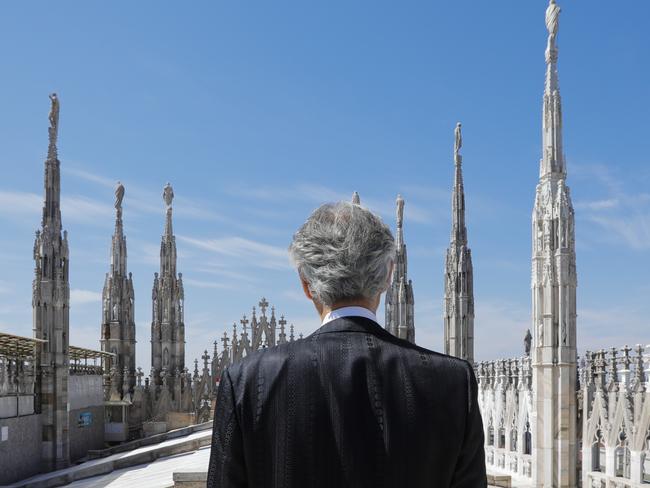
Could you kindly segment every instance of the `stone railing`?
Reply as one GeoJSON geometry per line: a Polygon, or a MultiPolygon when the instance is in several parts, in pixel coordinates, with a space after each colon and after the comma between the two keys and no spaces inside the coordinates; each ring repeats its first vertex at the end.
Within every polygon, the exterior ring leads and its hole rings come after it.
{"type": "Polygon", "coordinates": [[[475,365],[479,388],[478,395],[479,406],[482,414],[485,433],[486,462],[488,469],[510,474],[514,477],[530,478],[532,474],[531,458],[532,448],[531,420],[532,402],[532,373],[530,357],[522,357],[483,362],[475,365]]]}
{"type": "Polygon", "coordinates": [[[4,357],[0,357],[0,396],[32,395],[34,392],[34,375],[33,362],[19,359],[15,359],[4,357]]]}
{"type": "Polygon", "coordinates": [[[33,414],[35,412],[34,391],[34,377],[33,362],[30,360],[16,359],[5,357],[0,357],[0,418],[7,418],[33,414]]]}
{"type": "Polygon", "coordinates": [[[636,487],[647,486],[650,481],[650,396],[648,378],[649,366],[644,347],[638,345],[634,348],[626,347],[591,352],[587,351],[579,369],[580,390],[578,399],[582,406],[582,478],[584,488],[636,487]]]}
{"type": "Polygon", "coordinates": [[[103,369],[101,365],[89,364],[85,364],[73,361],[70,361],[69,366],[69,374],[74,375],[103,375],[103,369]]]}

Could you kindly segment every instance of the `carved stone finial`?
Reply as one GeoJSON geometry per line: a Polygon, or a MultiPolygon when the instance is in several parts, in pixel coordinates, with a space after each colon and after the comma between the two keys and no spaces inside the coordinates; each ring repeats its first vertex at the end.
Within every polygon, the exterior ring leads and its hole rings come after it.
{"type": "Polygon", "coordinates": [[[262,316],[265,316],[266,314],[266,309],[268,308],[269,304],[267,300],[263,297],[259,303],[260,304],[258,304],[261,310],[262,314],[262,316]]]}
{"type": "Polygon", "coordinates": [[[171,207],[174,196],[173,188],[172,187],[168,181],[164,188],[163,193],[163,199],[167,207],[171,207]]]}
{"type": "Polygon", "coordinates": [[[459,152],[462,146],[462,139],[461,124],[462,123],[458,122],[455,128],[455,138],[454,151],[454,155],[457,156],[459,155],[459,152]]]}
{"type": "Polygon", "coordinates": [[[557,5],[555,0],[550,0],[549,4],[546,11],[545,21],[547,29],[549,33],[549,41],[554,40],[557,34],[559,25],[559,15],[561,11],[560,7],[557,5]]]}
{"type": "Polygon", "coordinates": [[[116,209],[121,209],[122,205],[123,197],[124,197],[125,189],[121,182],[119,181],[118,181],[115,188],[115,201],[114,205],[116,209]]]}
{"type": "Polygon", "coordinates": [[[204,366],[204,370],[208,371],[208,363],[210,359],[210,357],[208,354],[207,348],[204,352],[204,353],[201,358],[202,360],[203,358],[204,366]]]}
{"type": "Polygon", "coordinates": [[[404,205],[404,201],[402,197],[398,194],[396,201],[397,224],[398,227],[402,227],[403,219],[404,205]]]}

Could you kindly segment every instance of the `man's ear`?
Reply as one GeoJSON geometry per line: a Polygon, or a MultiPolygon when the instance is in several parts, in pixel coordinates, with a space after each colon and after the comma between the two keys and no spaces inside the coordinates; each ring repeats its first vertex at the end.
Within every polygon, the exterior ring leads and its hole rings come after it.
{"type": "Polygon", "coordinates": [[[301,284],[305,295],[309,300],[313,301],[313,296],[309,288],[309,283],[301,277],[300,278],[301,284]]]}

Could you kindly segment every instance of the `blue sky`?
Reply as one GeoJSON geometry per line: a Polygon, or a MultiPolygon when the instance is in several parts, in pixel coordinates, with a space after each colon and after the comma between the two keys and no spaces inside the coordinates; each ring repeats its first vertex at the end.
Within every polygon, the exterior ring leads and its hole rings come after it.
{"type": "MultiPolygon", "coordinates": [[[[405,233],[416,302],[416,338],[419,344],[441,351],[444,252],[449,239],[453,125],[462,120],[468,231],[475,269],[476,358],[484,359],[521,354],[523,336],[530,319],[530,219],[539,164],[545,40],[544,0],[487,2],[301,2],[67,2],[63,4],[16,2],[4,5],[0,21],[3,108],[0,120],[0,270],[0,330],[31,336],[32,237],[39,224],[47,136],[48,92],[57,91],[61,101],[59,152],[62,166],[63,222],[70,236],[72,301],[70,335],[74,345],[99,348],[100,297],[113,227],[113,186],[118,179],[125,183],[124,216],[131,270],[135,280],[138,364],[149,370],[150,297],[164,219],[161,191],[167,180],[173,184],[179,264],[186,283],[187,362],[197,356],[264,296],[304,334],[319,326],[311,305],[303,298],[285,253],[293,232],[320,202],[349,198],[356,189],[364,202],[394,226],[394,201],[398,192],[406,199],[405,233]]],[[[611,3],[564,0],[558,42],[568,170],[577,220],[579,349],[650,342],[650,164],[650,67],[650,4],[644,0],[611,3]]]]}

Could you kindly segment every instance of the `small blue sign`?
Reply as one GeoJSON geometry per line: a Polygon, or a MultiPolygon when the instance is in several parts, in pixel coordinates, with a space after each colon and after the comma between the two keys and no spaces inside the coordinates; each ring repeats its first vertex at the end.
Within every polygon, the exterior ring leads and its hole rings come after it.
{"type": "Polygon", "coordinates": [[[84,412],[79,414],[78,422],[78,426],[81,427],[87,427],[91,425],[92,425],[92,412],[84,412]]]}

